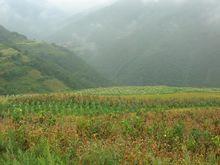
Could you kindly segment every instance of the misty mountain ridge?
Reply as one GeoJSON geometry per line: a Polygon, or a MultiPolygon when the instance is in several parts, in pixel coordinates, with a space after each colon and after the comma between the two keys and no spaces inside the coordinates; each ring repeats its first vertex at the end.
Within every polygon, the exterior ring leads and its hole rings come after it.
{"type": "Polygon", "coordinates": [[[205,0],[196,0],[192,1],[184,0],[147,1],[137,0],[119,0],[112,5],[91,13],[83,17],[76,21],[69,22],[67,26],[51,36],[49,40],[55,42],[73,50],[107,77],[120,84],[129,85],[159,85],[196,86],[209,86],[220,87],[220,54],[219,56],[220,49],[219,45],[220,41],[220,2],[216,0],[209,1],[205,0]]]}
{"type": "Polygon", "coordinates": [[[13,89],[10,93],[22,91],[31,92],[58,91],[65,89],[76,89],[103,86],[110,83],[105,79],[109,79],[119,85],[161,85],[184,86],[209,87],[220,87],[220,45],[220,2],[215,0],[117,0],[111,5],[100,7],[73,15],[69,19],[67,14],[51,6],[47,7],[38,2],[26,0],[16,5],[13,0],[4,1],[8,3],[0,3],[0,22],[16,31],[21,32],[31,38],[45,39],[50,42],[65,47],[65,48],[44,42],[31,41],[25,36],[17,33],[13,33],[0,26],[0,44],[1,58],[0,65],[2,69],[0,80],[2,93],[7,93],[9,88],[13,89]],[[28,70],[33,70],[32,75],[39,75],[32,81],[28,70]],[[23,58],[28,60],[30,62],[22,63],[23,58]],[[25,88],[28,86],[35,86],[32,88],[25,88]],[[3,10],[5,4],[7,9],[3,10]],[[104,79],[99,73],[105,76],[104,79]]]}

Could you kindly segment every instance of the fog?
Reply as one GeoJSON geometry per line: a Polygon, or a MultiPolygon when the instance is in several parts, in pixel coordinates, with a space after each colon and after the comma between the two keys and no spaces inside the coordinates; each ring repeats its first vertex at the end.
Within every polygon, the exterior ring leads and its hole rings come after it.
{"type": "MultiPolygon", "coordinates": [[[[144,5],[155,3],[155,4],[160,3],[167,3],[173,2],[177,4],[182,5],[189,0],[0,0],[0,23],[6,27],[10,30],[19,32],[24,34],[31,38],[44,39],[47,34],[45,31],[49,29],[54,32],[63,26],[65,26],[66,20],[72,19],[75,14],[77,19],[77,14],[82,13],[87,13],[112,4],[116,1],[120,1],[126,3],[134,2],[135,3],[142,1],[144,5]]],[[[216,3],[216,0],[200,0],[203,4],[204,2],[211,3],[216,3]]],[[[219,16],[218,12],[213,14],[214,19],[219,16]]],[[[195,2],[198,1],[198,0],[194,0],[195,2]]],[[[124,10],[123,8],[120,10],[124,10]]]]}
{"type": "Polygon", "coordinates": [[[0,0],[1,8],[1,10],[14,9],[15,11],[22,12],[20,9],[26,10],[28,5],[30,5],[41,8],[43,10],[51,10],[52,8],[59,9],[65,12],[69,12],[71,13],[76,12],[80,12],[93,7],[105,5],[112,3],[115,0],[36,0],[15,0],[17,1],[11,0],[0,0]]]}
{"type": "Polygon", "coordinates": [[[55,31],[54,27],[61,23],[70,17],[78,13],[88,11],[93,9],[111,4],[115,0],[0,0],[0,24],[5,26],[10,30],[19,32],[24,34],[31,38],[35,38],[42,39],[46,34],[43,32],[48,28],[55,31]]]}
{"type": "Polygon", "coordinates": [[[0,0],[0,24],[12,31],[16,31],[25,35],[30,39],[43,40],[50,43],[54,43],[67,49],[73,52],[107,79],[122,85],[156,85],[193,86],[208,86],[219,87],[220,81],[220,58],[219,54],[220,50],[220,0],[0,0]]]}
{"type": "Polygon", "coordinates": [[[76,12],[80,12],[94,7],[106,5],[110,4],[115,0],[45,0],[48,6],[49,5],[56,6],[56,7],[61,9],[66,12],[70,12],[70,13],[74,11],[76,12]]]}

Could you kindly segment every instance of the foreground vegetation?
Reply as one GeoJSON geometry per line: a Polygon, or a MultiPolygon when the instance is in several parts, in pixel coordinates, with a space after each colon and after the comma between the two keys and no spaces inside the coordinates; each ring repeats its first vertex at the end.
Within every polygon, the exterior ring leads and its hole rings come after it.
{"type": "Polygon", "coordinates": [[[126,87],[124,88],[114,88],[90,90],[85,90],[72,93],[36,95],[8,96],[0,98],[0,164],[111,164],[218,164],[220,160],[220,93],[218,89],[204,89],[182,88],[160,87],[126,87]]]}

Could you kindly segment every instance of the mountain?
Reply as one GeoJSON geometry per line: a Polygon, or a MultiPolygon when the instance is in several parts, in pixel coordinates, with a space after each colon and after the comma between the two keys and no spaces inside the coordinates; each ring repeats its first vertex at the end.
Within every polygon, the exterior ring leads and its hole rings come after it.
{"type": "Polygon", "coordinates": [[[24,36],[17,33],[10,32],[0,25],[0,95],[5,94],[33,93],[36,92],[50,92],[66,90],[71,89],[77,89],[95,87],[103,86],[108,84],[108,81],[101,76],[91,67],[73,53],[62,47],[42,42],[33,41],[29,40],[24,36]]]}
{"type": "Polygon", "coordinates": [[[146,1],[140,0],[119,0],[112,5],[83,16],[79,19],[68,22],[66,26],[48,39],[76,51],[89,63],[112,80],[118,83],[126,85],[162,85],[220,87],[220,14],[220,2],[217,0],[169,0],[146,1]]]}

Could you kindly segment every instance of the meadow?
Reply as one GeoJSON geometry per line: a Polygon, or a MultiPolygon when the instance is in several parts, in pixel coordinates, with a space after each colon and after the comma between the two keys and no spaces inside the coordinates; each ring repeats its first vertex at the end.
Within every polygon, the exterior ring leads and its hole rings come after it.
{"type": "Polygon", "coordinates": [[[43,94],[32,94],[0,97],[0,164],[17,164],[21,165],[38,164],[92,164],[102,165],[129,164],[207,164],[216,165],[220,163],[220,89],[184,88],[160,86],[153,87],[123,87],[90,89],[63,93],[43,94]]]}

